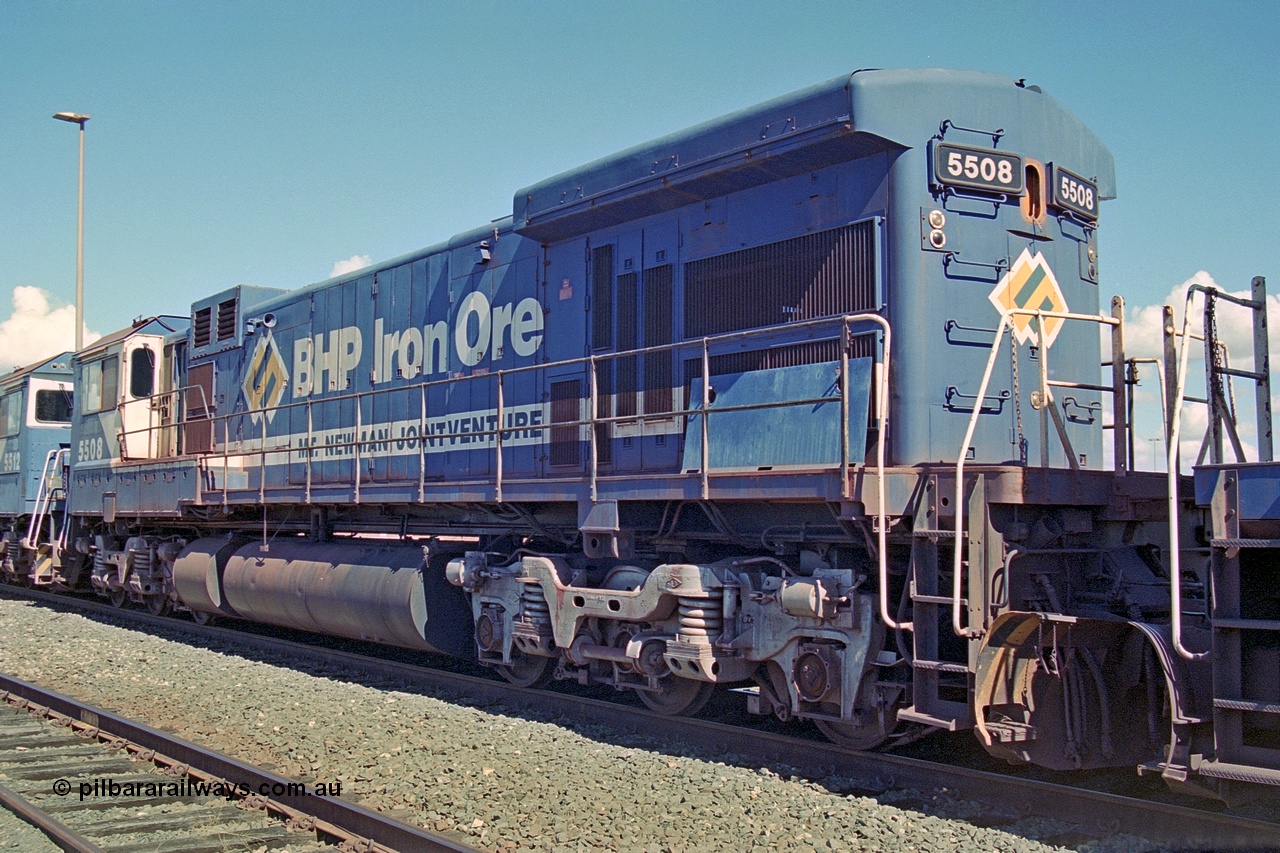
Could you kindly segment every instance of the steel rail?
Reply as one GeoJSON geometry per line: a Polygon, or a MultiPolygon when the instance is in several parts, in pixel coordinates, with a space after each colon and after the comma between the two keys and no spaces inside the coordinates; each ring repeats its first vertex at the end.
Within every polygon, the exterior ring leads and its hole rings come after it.
{"type": "Polygon", "coordinates": [[[273,804],[283,806],[286,811],[315,818],[328,831],[336,830],[338,835],[353,836],[355,844],[377,845],[384,849],[406,853],[471,853],[475,848],[412,826],[337,797],[318,795],[277,794],[273,791],[297,790],[297,781],[279,775],[58,693],[7,675],[0,674],[0,691],[72,720],[86,722],[100,732],[128,742],[143,750],[159,754],[166,759],[253,792],[272,791],[271,796],[261,795],[273,804]]]}
{"type": "Polygon", "coordinates": [[[0,785],[0,805],[22,820],[43,832],[53,844],[67,853],[101,853],[101,849],[76,832],[58,819],[42,811],[3,785],[0,785]]]}
{"type": "Polygon", "coordinates": [[[1195,808],[1151,801],[890,754],[861,752],[823,742],[689,717],[667,717],[642,709],[556,691],[514,687],[505,681],[471,676],[217,626],[203,626],[133,610],[113,608],[103,603],[0,585],[0,595],[10,592],[89,612],[102,612],[142,625],[152,625],[236,644],[249,650],[271,652],[294,662],[303,657],[319,664],[351,667],[364,674],[404,680],[439,697],[455,697],[479,708],[487,704],[521,707],[550,718],[651,735],[657,750],[677,750],[684,745],[718,753],[728,760],[752,767],[780,765],[816,781],[834,774],[869,790],[904,788],[932,791],[945,786],[949,795],[982,803],[991,808],[1067,822],[1101,836],[1124,833],[1187,849],[1280,850],[1280,824],[1195,808]]]}

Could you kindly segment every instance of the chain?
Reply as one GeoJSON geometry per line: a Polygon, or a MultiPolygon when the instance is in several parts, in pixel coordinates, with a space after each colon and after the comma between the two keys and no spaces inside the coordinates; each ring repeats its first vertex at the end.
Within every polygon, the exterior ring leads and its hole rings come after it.
{"type": "Polygon", "coordinates": [[[1227,345],[1216,338],[1216,321],[1215,319],[1213,344],[1214,370],[1218,388],[1224,392],[1223,397],[1226,404],[1226,414],[1234,424],[1236,417],[1236,404],[1234,396],[1234,383],[1231,377],[1222,372],[1230,366],[1227,345]],[[1222,376],[1227,376],[1224,381],[1222,376]]]}
{"type": "Polygon", "coordinates": [[[1013,392],[1016,427],[1016,439],[1020,462],[1025,465],[1027,461],[1027,442],[1024,434],[1020,390],[1018,347],[1016,335],[1010,333],[1012,369],[1013,392]]]}
{"type": "MultiPolygon", "coordinates": [[[[1217,410],[1217,399],[1227,400],[1223,392],[1222,371],[1224,367],[1224,345],[1218,340],[1216,326],[1216,306],[1212,294],[1206,294],[1205,328],[1204,333],[1209,345],[1212,363],[1210,373],[1212,380],[1206,396],[1209,398],[1211,413],[1217,410]]],[[[1229,413],[1220,413],[1224,415],[1229,413]]]]}

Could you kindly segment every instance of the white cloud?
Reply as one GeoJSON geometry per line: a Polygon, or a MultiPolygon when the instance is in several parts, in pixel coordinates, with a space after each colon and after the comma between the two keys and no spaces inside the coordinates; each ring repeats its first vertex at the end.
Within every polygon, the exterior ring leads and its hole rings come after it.
{"type": "MultiPolygon", "coordinates": [[[[1172,289],[1159,305],[1126,307],[1125,335],[1126,357],[1163,358],[1163,304],[1172,305],[1175,330],[1182,332],[1185,311],[1190,313],[1189,331],[1196,335],[1203,335],[1204,295],[1196,292],[1189,303],[1186,297],[1192,284],[1222,290],[1209,273],[1201,271],[1172,289]]],[[[1134,392],[1140,409],[1136,417],[1134,461],[1139,469],[1165,469],[1163,443],[1148,440],[1163,435],[1158,373],[1161,365],[1141,365],[1140,372],[1141,384],[1134,392]]],[[[1216,335],[1226,346],[1230,367],[1248,370],[1253,368],[1253,314],[1247,309],[1219,299],[1216,304],[1216,335]]],[[[1240,439],[1249,460],[1257,460],[1254,382],[1236,377],[1227,384],[1227,398],[1234,404],[1240,439]]],[[[1196,462],[1208,424],[1206,405],[1189,401],[1184,402],[1179,441],[1183,468],[1187,470],[1196,462]]],[[[1205,398],[1205,360],[1203,342],[1192,338],[1188,356],[1186,396],[1205,398]]],[[[1280,295],[1267,295],[1268,329],[1280,329],[1280,295]]],[[[1280,335],[1272,335],[1269,341],[1269,356],[1273,365],[1280,365],[1280,335]]],[[[1280,413],[1280,387],[1272,388],[1272,411],[1280,413]]],[[[1224,454],[1227,461],[1236,459],[1229,442],[1224,438],[1224,454]]],[[[1222,291],[1249,299],[1250,291],[1222,291]]]]}
{"type": "Polygon", "coordinates": [[[371,257],[367,255],[353,255],[352,257],[335,262],[329,276],[334,277],[362,269],[371,265],[372,261],[371,257]]]}
{"type": "MultiPolygon", "coordinates": [[[[48,292],[33,286],[17,286],[12,293],[12,314],[0,323],[0,372],[7,372],[13,368],[34,363],[74,347],[75,305],[51,306],[48,292]]],[[[85,329],[84,336],[86,343],[96,340],[100,335],[85,329]]]]}

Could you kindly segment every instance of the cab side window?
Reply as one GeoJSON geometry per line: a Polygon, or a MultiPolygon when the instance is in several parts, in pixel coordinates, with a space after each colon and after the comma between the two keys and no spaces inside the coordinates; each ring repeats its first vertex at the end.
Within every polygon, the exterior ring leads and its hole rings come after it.
{"type": "Polygon", "coordinates": [[[130,375],[129,386],[130,396],[135,399],[149,398],[154,391],[155,355],[150,348],[143,347],[133,351],[130,356],[130,364],[129,371],[130,375]]]}
{"type": "Polygon", "coordinates": [[[83,368],[81,382],[84,389],[84,414],[92,413],[116,407],[118,401],[119,387],[118,379],[119,369],[118,362],[113,356],[86,364],[83,368]]]}
{"type": "Polygon", "coordinates": [[[35,418],[38,423],[70,423],[73,406],[73,393],[68,390],[52,390],[45,389],[36,391],[35,400],[35,418]]]}
{"type": "Polygon", "coordinates": [[[0,437],[9,437],[17,434],[22,420],[22,394],[20,390],[0,397],[0,437]]]}

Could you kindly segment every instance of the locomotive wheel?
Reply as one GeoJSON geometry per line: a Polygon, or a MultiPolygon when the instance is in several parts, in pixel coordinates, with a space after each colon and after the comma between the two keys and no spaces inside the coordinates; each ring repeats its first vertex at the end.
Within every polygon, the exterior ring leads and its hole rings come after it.
{"type": "Polygon", "coordinates": [[[528,655],[513,648],[512,653],[512,664],[495,666],[498,673],[510,683],[516,686],[525,688],[538,687],[548,682],[552,673],[552,658],[528,655]]]}
{"type": "Polygon", "coordinates": [[[708,702],[714,691],[714,683],[705,682],[668,676],[662,683],[662,689],[658,692],[643,690],[637,691],[640,699],[651,711],[667,716],[691,716],[697,714],[708,702]]]}
{"type": "Polygon", "coordinates": [[[152,595],[146,597],[146,608],[149,613],[156,616],[164,615],[169,609],[169,600],[167,596],[161,595],[152,595]]]}
{"type": "Polygon", "coordinates": [[[126,602],[127,594],[123,588],[116,588],[109,591],[108,599],[111,605],[116,608],[122,608],[126,602]]]}
{"type": "Polygon", "coordinates": [[[880,746],[888,740],[897,723],[896,713],[888,713],[885,729],[881,729],[878,721],[874,715],[866,715],[864,724],[859,725],[849,722],[838,722],[823,720],[814,721],[820,732],[835,744],[850,749],[862,751],[872,750],[880,746]]]}
{"type": "Polygon", "coordinates": [[[203,626],[209,624],[213,621],[214,617],[213,615],[206,612],[191,610],[191,616],[192,620],[195,624],[203,626]]]}

